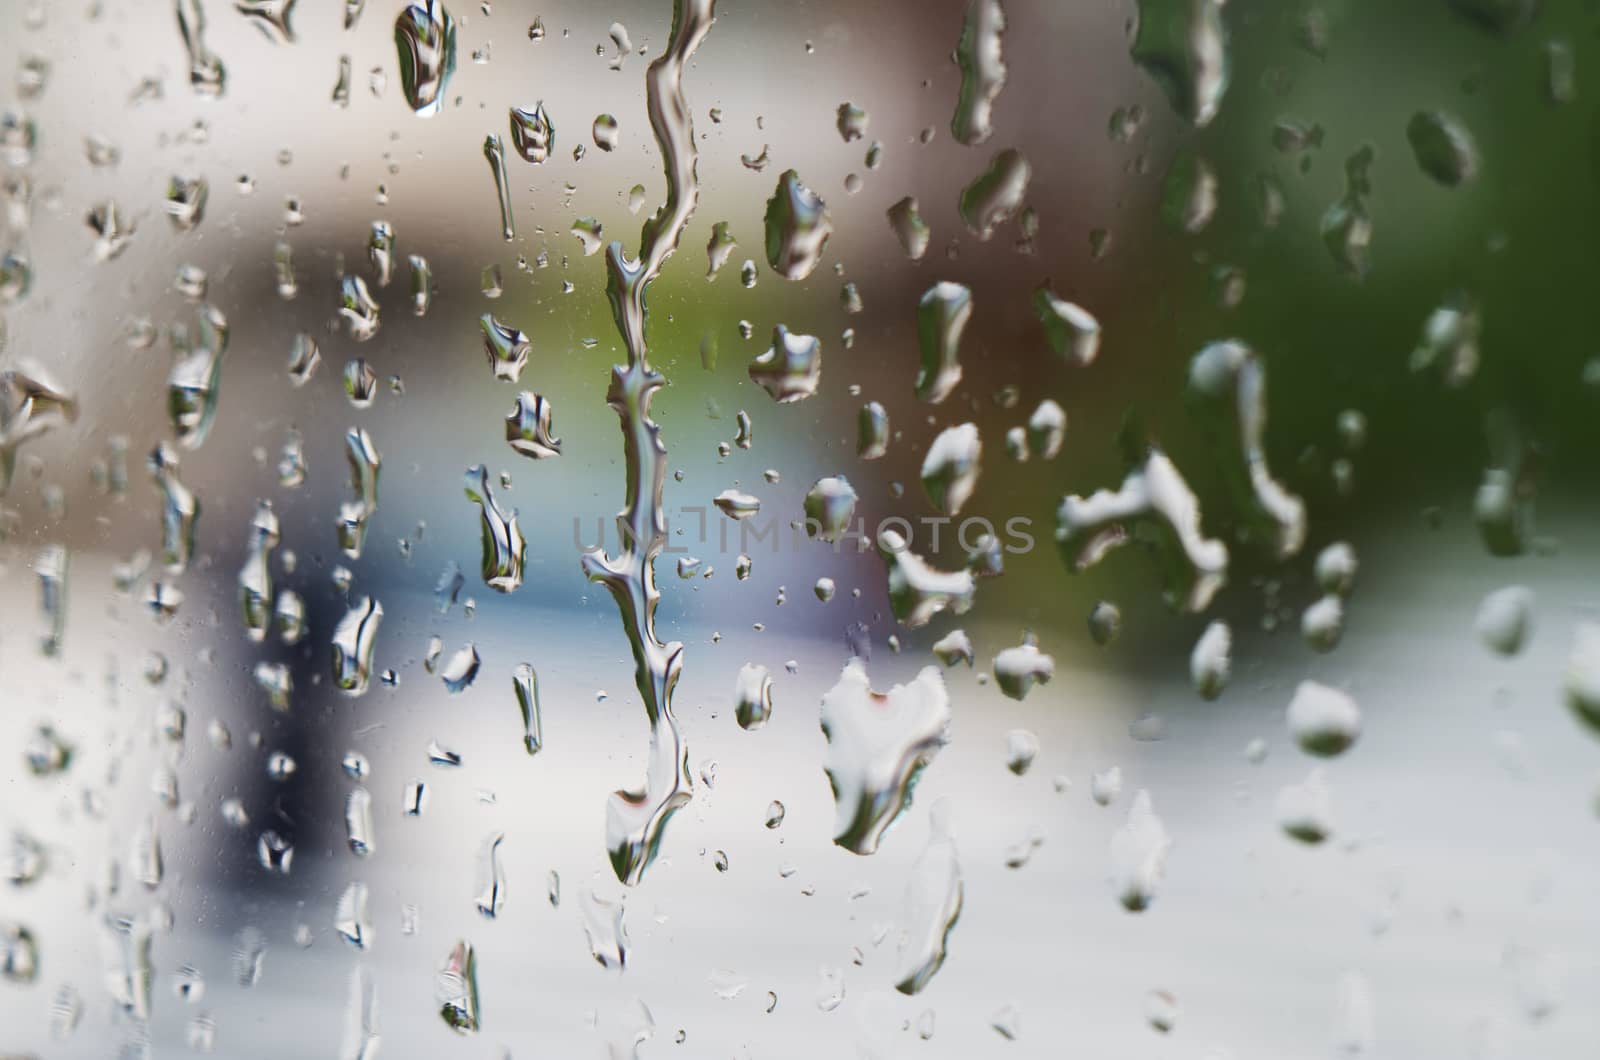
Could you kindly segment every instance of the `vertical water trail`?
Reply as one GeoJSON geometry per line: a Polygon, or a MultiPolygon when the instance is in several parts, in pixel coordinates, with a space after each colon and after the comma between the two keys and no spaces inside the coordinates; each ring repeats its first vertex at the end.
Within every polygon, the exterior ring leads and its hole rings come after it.
{"type": "Polygon", "coordinates": [[[667,539],[661,499],[668,455],[658,427],[649,417],[650,400],[665,378],[649,364],[645,332],[645,291],[675,249],[698,200],[697,159],[689,110],[682,91],[681,71],[712,25],[714,0],[676,0],[668,48],[649,66],[646,76],[648,115],[662,157],[666,183],[665,201],[643,225],[638,259],[628,259],[619,240],[607,246],[607,297],[627,351],[627,364],[614,366],[607,401],[620,417],[626,461],[626,504],[617,516],[621,551],[613,558],[600,546],[585,553],[581,565],[588,578],[604,585],[616,600],[636,664],[636,681],[651,729],[651,746],[644,791],[614,791],[607,805],[607,846],[613,867],[623,884],[637,884],[655,857],[667,819],[690,799],[692,784],[686,749],[670,701],[682,668],[682,644],[660,642],[653,626],[659,596],[653,566],[667,539]]]}

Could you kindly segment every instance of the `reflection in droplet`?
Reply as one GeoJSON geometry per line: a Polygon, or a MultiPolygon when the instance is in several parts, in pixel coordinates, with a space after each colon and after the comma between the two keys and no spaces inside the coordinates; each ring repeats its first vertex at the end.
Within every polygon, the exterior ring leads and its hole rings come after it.
{"type": "Polygon", "coordinates": [[[171,447],[162,441],[148,457],[148,467],[161,494],[162,562],[168,574],[182,574],[188,567],[195,545],[195,530],[200,508],[197,498],[178,478],[179,456],[171,447]]]}
{"type": "Polygon", "coordinates": [[[518,395],[515,405],[506,418],[506,439],[511,448],[521,455],[534,459],[542,459],[561,455],[561,441],[552,434],[552,406],[544,397],[523,390],[518,395]]]}

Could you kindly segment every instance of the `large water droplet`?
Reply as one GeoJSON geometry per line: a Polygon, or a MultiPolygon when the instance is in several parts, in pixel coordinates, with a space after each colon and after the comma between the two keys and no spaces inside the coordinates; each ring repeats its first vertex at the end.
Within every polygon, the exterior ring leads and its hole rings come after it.
{"type": "Polygon", "coordinates": [[[941,282],[928,289],[920,299],[917,315],[921,362],[915,385],[916,396],[925,401],[939,404],[958,386],[962,378],[962,367],[959,360],[961,336],[971,317],[973,307],[971,290],[966,285],[950,282],[941,282]]]}
{"type": "Polygon", "coordinates": [[[1019,150],[1008,148],[997,153],[986,170],[975,178],[960,194],[959,211],[967,228],[981,240],[987,240],[992,236],[994,229],[1010,220],[1022,208],[1031,178],[1031,167],[1019,150]]]}
{"type": "Polygon", "coordinates": [[[258,643],[264,641],[272,623],[273,587],[270,566],[271,556],[280,539],[280,525],[270,501],[259,501],[250,526],[246,558],[238,576],[240,606],[248,639],[258,643]]]}
{"type": "Polygon", "coordinates": [[[761,386],[781,405],[805,399],[815,393],[820,381],[822,366],[820,341],[814,336],[790,333],[784,325],[780,324],[774,328],[772,346],[752,361],[747,371],[751,380],[761,386]]]}
{"type": "Polygon", "coordinates": [[[180,574],[187,569],[194,548],[196,523],[199,515],[199,503],[195,495],[178,478],[179,456],[171,447],[162,441],[148,458],[149,470],[161,494],[162,562],[168,574],[180,574]]]}
{"type": "Polygon", "coordinates": [[[1145,450],[1142,464],[1129,471],[1118,491],[1100,490],[1088,497],[1066,495],[1057,511],[1056,542],[1069,569],[1077,573],[1098,563],[1107,553],[1131,539],[1126,523],[1146,530],[1154,544],[1159,566],[1164,574],[1166,599],[1173,605],[1192,612],[1204,609],[1225,580],[1229,552],[1223,542],[1202,536],[1199,503],[1173,462],[1153,445],[1145,450]]]}
{"type": "Polygon", "coordinates": [[[505,902],[505,878],[498,851],[505,838],[504,832],[495,831],[486,838],[480,849],[478,872],[478,892],[475,902],[478,913],[489,920],[497,917],[505,902]]]}
{"type": "Polygon", "coordinates": [[[926,495],[935,508],[946,515],[957,516],[976,488],[979,476],[982,447],[980,435],[976,424],[968,423],[944,429],[931,444],[921,467],[920,478],[926,495]]]}
{"type": "Polygon", "coordinates": [[[1337,756],[1350,747],[1359,736],[1361,727],[1361,712],[1354,700],[1342,691],[1307,679],[1298,685],[1287,709],[1286,718],[1290,734],[1304,752],[1321,757],[1337,756]]]}
{"type": "Polygon", "coordinates": [[[863,662],[853,658],[845,667],[838,682],[823,696],[819,721],[829,746],[824,766],[836,797],[835,843],[857,854],[874,854],[883,835],[909,806],[917,778],[947,741],[951,714],[948,694],[938,668],[926,666],[910,684],[893,686],[886,694],[872,691],[863,662]]]}
{"type": "Polygon", "coordinates": [[[781,175],[773,196],[768,200],[764,221],[767,260],[772,269],[786,279],[796,281],[806,279],[819,263],[825,245],[832,233],[832,223],[825,203],[814,191],[802,184],[796,170],[788,170],[781,175]]]}
{"type": "Polygon", "coordinates": [[[1288,492],[1273,478],[1267,464],[1264,443],[1266,423],[1266,371],[1263,359],[1238,339],[1208,343],[1190,362],[1187,394],[1192,408],[1205,420],[1217,448],[1219,461],[1246,535],[1264,537],[1280,560],[1296,554],[1304,543],[1306,528],[1305,506],[1299,497],[1288,492]]]}
{"type": "Polygon", "coordinates": [[[396,19],[394,33],[403,92],[408,105],[420,117],[431,117],[444,106],[448,82],[456,68],[456,24],[439,0],[417,0],[404,8],[396,19]]]}
{"type": "Polygon", "coordinates": [[[961,34],[955,50],[955,57],[962,74],[960,91],[952,123],[952,133],[958,141],[969,146],[984,142],[993,134],[992,113],[995,100],[1005,84],[1007,73],[1002,51],[1002,35],[1007,25],[1000,0],[971,0],[967,9],[961,34]]]}
{"type": "Polygon", "coordinates": [[[1128,911],[1137,912],[1145,910],[1153,900],[1163,878],[1167,853],[1171,844],[1164,825],[1156,815],[1148,791],[1140,790],[1135,796],[1124,827],[1113,836],[1111,850],[1113,888],[1118,900],[1128,911]]]}
{"type": "Polygon", "coordinates": [[[1130,50],[1134,62],[1159,83],[1174,108],[1180,115],[1197,126],[1205,126],[1214,118],[1228,84],[1230,69],[1225,28],[1222,20],[1223,0],[1139,0],[1136,33],[1130,50]]]}
{"type": "Polygon", "coordinates": [[[903,902],[902,933],[894,977],[896,990],[913,996],[924,988],[944,963],[949,936],[961,912],[963,901],[963,881],[950,821],[952,811],[947,799],[939,799],[930,811],[930,834],[928,845],[913,866],[903,902]]]}
{"type": "Polygon", "coordinates": [[[1478,151],[1470,133],[1457,117],[1441,111],[1419,111],[1414,114],[1407,124],[1406,135],[1419,168],[1437,183],[1447,187],[1455,187],[1474,179],[1479,169],[1478,151]]]}
{"type": "Polygon", "coordinates": [[[502,139],[496,134],[490,134],[484,139],[483,152],[491,170],[499,206],[503,240],[510,242],[515,238],[515,231],[513,209],[510,197],[510,186],[505,164],[505,154],[502,139]]]}

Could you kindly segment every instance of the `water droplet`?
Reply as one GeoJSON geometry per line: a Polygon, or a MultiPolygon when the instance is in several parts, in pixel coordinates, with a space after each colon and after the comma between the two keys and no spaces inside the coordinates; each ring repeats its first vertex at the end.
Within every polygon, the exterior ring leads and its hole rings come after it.
{"type": "Polygon", "coordinates": [[[965,613],[972,605],[976,584],[973,572],[967,569],[947,572],[935,569],[921,557],[912,552],[904,536],[894,529],[882,528],[878,536],[878,550],[888,568],[888,592],[892,611],[901,624],[909,628],[920,628],[936,614],[948,608],[955,614],[965,613]]]}
{"type": "Polygon", "coordinates": [[[530,349],[530,340],[521,330],[501,323],[491,314],[486,313],[479,319],[484,341],[484,350],[496,379],[517,383],[522,371],[526,366],[530,349]]]}
{"type": "Polygon", "coordinates": [[[865,110],[849,102],[839,104],[836,116],[836,126],[843,141],[847,143],[862,138],[868,125],[869,117],[865,110]]]}
{"type": "Polygon", "coordinates": [[[1100,490],[1087,498],[1074,494],[1064,498],[1057,512],[1056,541],[1069,570],[1081,573],[1131,537],[1125,524],[1136,521],[1149,524],[1166,581],[1165,593],[1170,603],[1189,611],[1203,610],[1225,580],[1229,552],[1221,541],[1202,537],[1199,502],[1169,457],[1151,445],[1144,451],[1142,464],[1130,470],[1118,491],[1100,490]]]}
{"type": "Polygon", "coordinates": [[[603,113],[594,118],[592,129],[593,140],[596,146],[607,152],[613,151],[618,146],[620,135],[617,120],[612,115],[603,113]]]}
{"type": "Polygon", "coordinates": [[[165,211],[177,231],[190,231],[202,221],[208,196],[209,183],[202,177],[188,178],[174,176],[169,179],[165,202],[165,211]]]}
{"type": "Polygon", "coordinates": [[[772,709],[772,680],[767,667],[756,664],[747,664],[741,668],[738,674],[735,693],[735,715],[739,725],[747,731],[762,728],[770,718],[772,709]]]}
{"type": "Polygon", "coordinates": [[[1510,586],[1487,594],[1480,605],[1475,622],[1475,630],[1481,642],[1491,650],[1501,655],[1510,656],[1520,652],[1532,630],[1534,597],[1531,591],[1521,586],[1510,586]]]}
{"type": "Polygon", "coordinates": [[[922,400],[936,404],[942,402],[959,384],[962,378],[962,367],[959,360],[961,336],[972,314],[972,297],[970,288],[954,282],[941,282],[928,289],[919,302],[917,318],[921,362],[915,384],[916,395],[922,400]]]}
{"type": "Polygon", "coordinates": [[[349,55],[341,55],[338,61],[336,82],[330,94],[331,103],[341,108],[347,108],[350,100],[351,82],[351,60],[349,55]]]}
{"type": "Polygon", "coordinates": [[[974,664],[975,654],[970,637],[962,629],[956,629],[942,637],[932,645],[931,650],[934,655],[945,666],[949,668],[963,662],[970,668],[974,664]]]}
{"type": "Polygon", "coordinates": [[[1031,167],[1019,150],[1008,148],[997,153],[986,170],[975,178],[960,194],[959,211],[968,229],[981,240],[987,240],[992,236],[994,229],[1007,222],[1022,208],[1031,178],[1031,167]]]}
{"type": "Polygon", "coordinates": [[[1334,594],[1328,594],[1308,605],[1302,615],[1301,625],[1302,637],[1314,651],[1327,652],[1333,650],[1342,638],[1344,621],[1344,612],[1342,598],[1334,594]]]}
{"type": "Polygon", "coordinates": [[[371,518],[376,511],[378,502],[378,486],[382,459],[370,434],[364,428],[352,428],[345,433],[345,450],[351,473],[350,486],[355,495],[354,501],[341,502],[336,521],[338,542],[343,553],[351,559],[360,558],[371,518]]]}
{"type": "MultiPolygon", "coordinates": [[[[1327,210],[1321,221],[1321,234],[1325,245],[1336,263],[1347,273],[1358,278],[1364,277],[1368,269],[1373,226],[1367,207],[1367,198],[1371,193],[1370,168],[1375,158],[1375,152],[1371,144],[1363,144],[1345,160],[1345,194],[1327,210]]],[[[1275,185],[1262,184],[1263,192],[1276,198],[1264,201],[1264,218],[1271,216],[1271,228],[1284,209],[1282,191],[1275,185]]]]}
{"type": "Polygon", "coordinates": [[[0,977],[14,984],[30,984],[36,979],[38,968],[38,950],[36,941],[30,930],[21,924],[10,921],[0,921],[0,977]]]}
{"type": "Polygon", "coordinates": [[[952,133],[959,142],[971,146],[987,141],[993,133],[992,114],[995,101],[1006,82],[1007,68],[1003,60],[1002,35],[1007,26],[1000,0],[971,0],[967,8],[962,31],[955,50],[955,58],[962,75],[960,91],[952,123],[952,133]]]}
{"type": "Polygon", "coordinates": [[[1300,682],[1288,707],[1286,717],[1290,733],[1304,752],[1321,757],[1332,757],[1341,754],[1357,740],[1361,727],[1361,712],[1354,699],[1340,690],[1310,680],[1300,682]]]}
{"type": "Polygon", "coordinates": [[[201,305],[196,312],[197,328],[192,337],[186,329],[176,329],[173,334],[175,358],[168,376],[167,403],[169,417],[180,445],[189,449],[199,448],[208,433],[216,412],[222,361],[228,347],[229,329],[226,318],[213,305],[201,305]]]}
{"type": "Polygon", "coordinates": [[[425,811],[429,796],[429,790],[426,784],[419,779],[413,778],[404,785],[402,796],[402,815],[409,817],[420,817],[425,811]]]}
{"type": "Polygon", "coordinates": [[[980,471],[981,439],[976,424],[968,423],[943,430],[931,444],[922,465],[920,476],[924,491],[935,508],[946,515],[957,516],[976,488],[980,471]]]}
{"type": "Polygon", "coordinates": [[[767,260],[774,271],[790,281],[804,280],[813,272],[819,262],[826,243],[832,233],[832,224],[826,205],[816,193],[801,183],[796,170],[788,170],[780,176],[777,188],[767,204],[764,222],[767,260]]]}
{"type": "Polygon", "coordinates": [[[483,143],[483,154],[490,167],[494,181],[499,207],[503,240],[509,242],[515,238],[513,210],[510,198],[510,186],[505,165],[505,154],[502,139],[496,134],[488,134],[483,143]]]}
{"type": "Polygon", "coordinates": [[[1321,767],[1312,770],[1304,782],[1298,785],[1289,785],[1281,788],[1276,801],[1276,812],[1280,827],[1291,837],[1309,845],[1321,844],[1333,833],[1331,790],[1321,767]]]}
{"type": "Polygon", "coordinates": [[[513,147],[524,160],[534,164],[541,164],[547,160],[554,147],[554,127],[540,100],[533,109],[510,107],[510,127],[513,147]]]}
{"type": "Polygon", "coordinates": [[[1028,438],[1034,452],[1044,459],[1053,459],[1063,446],[1067,424],[1067,416],[1061,406],[1052,399],[1044,399],[1029,418],[1027,425],[1028,438]]]}
{"type": "Polygon", "coordinates": [[[199,503],[195,496],[178,478],[179,458],[175,450],[162,441],[149,456],[148,467],[161,495],[162,561],[167,573],[179,574],[187,570],[194,548],[196,523],[199,513],[199,503]]]}
{"type": "Polygon", "coordinates": [[[1191,679],[1196,691],[1203,699],[1210,700],[1216,699],[1226,686],[1231,675],[1231,657],[1232,635],[1227,623],[1214,621],[1208,624],[1194,645],[1190,657],[1190,667],[1191,679]]]}
{"type": "Polygon", "coordinates": [[[1169,992],[1162,990],[1152,990],[1146,996],[1144,1004],[1144,1016],[1150,1027],[1159,1033],[1166,1034],[1173,1031],[1181,1011],[1177,998],[1169,992]]]}
{"type": "Polygon", "coordinates": [[[1441,111],[1419,111],[1412,116],[1407,125],[1406,135],[1419,168],[1437,183],[1447,187],[1456,187],[1473,179],[1479,170],[1478,152],[1470,133],[1457,117],[1441,111]]]}
{"type": "Polygon", "coordinates": [[[628,954],[628,937],[623,919],[626,905],[621,897],[614,901],[603,900],[590,888],[584,888],[580,896],[580,908],[592,958],[603,968],[621,971],[625,968],[628,954]]]}
{"type": "MultiPolygon", "coordinates": [[[[134,222],[123,218],[120,209],[114,201],[108,201],[92,208],[86,219],[87,224],[96,236],[93,251],[94,259],[99,262],[109,261],[119,256],[128,247],[136,227],[134,222]]],[[[203,287],[199,294],[194,295],[192,300],[199,300],[204,294],[203,287]]]]}
{"type": "Polygon", "coordinates": [[[715,506],[731,519],[738,521],[748,518],[758,513],[761,505],[759,499],[752,495],[735,489],[726,489],[712,499],[715,506]]]}
{"type": "Polygon", "coordinates": [[[1214,169],[1208,159],[1186,150],[1175,157],[1167,175],[1163,192],[1161,210],[1163,218],[1176,229],[1192,236],[1206,229],[1214,218],[1218,207],[1219,183],[1214,169]]]}
{"type": "Polygon", "coordinates": [[[440,677],[446,688],[451,694],[459,694],[469,688],[475,680],[481,667],[481,659],[474,644],[469,642],[451,656],[440,670],[440,677]]]}
{"type": "Polygon", "coordinates": [[[597,218],[578,218],[573,223],[573,233],[578,239],[584,249],[584,258],[598,252],[603,245],[602,228],[597,218]]]}
{"type": "Polygon", "coordinates": [[[335,931],[347,942],[359,950],[366,950],[371,946],[373,939],[373,929],[368,913],[368,887],[362,882],[351,882],[344,890],[337,901],[334,920],[335,931]]]}
{"type": "Polygon", "coordinates": [[[1137,6],[1136,32],[1130,51],[1133,61],[1158,83],[1179,115],[1197,126],[1206,126],[1215,116],[1229,81],[1230,69],[1225,28],[1222,17],[1223,0],[1140,0],[1137,6]]]}
{"type": "Polygon", "coordinates": [[[1086,367],[1094,361],[1099,351],[1100,339],[1100,325],[1093,315],[1081,307],[1058,297],[1046,286],[1041,286],[1034,291],[1034,308],[1044,328],[1047,341],[1056,354],[1074,367],[1086,367]]]}
{"type": "MultiPolygon", "coordinates": [[[[371,795],[365,787],[355,787],[347,795],[345,806],[345,820],[348,846],[352,853],[359,857],[368,857],[376,850],[371,810],[371,795]]],[[[346,772],[351,773],[347,766],[346,772]]]]}
{"type": "Polygon", "coordinates": [[[257,843],[257,859],[262,868],[272,874],[287,875],[291,872],[294,853],[294,847],[288,840],[274,830],[268,829],[259,835],[257,843]]]}
{"type": "Polygon", "coordinates": [[[426,315],[430,307],[433,293],[431,267],[424,257],[417,255],[409,255],[411,283],[411,302],[413,314],[419,317],[426,315]]]}
{"type": "Polygon", "coordinates": [[[495,499],[489,483],[488,471],[484,465],[476,465],[466,471],[465,490],[467,498],[480,505],[481,571],[485,584],[502,593],[510,593],[521,585],[525,558],[526,544],[517,522],[517,511],[513,510],[508,516],[495,499]]]}
{"type": "Polygon", "coordinates": [[[1279,559],[1295,555],[1303,545],[1306,531],[1306,509],[1301,499],[1285,490],[1272,476],[1265,457],[1266,385],[1264,361],[1251,348],[1234,339],[1207,344],[1191,361],[1187,393],[1191,406],[1207,420],[1236,508],[1241,512],[1246,535],[1266,537],[1279,559]]]}
{"type": "Polygon", "coordinates": [[[1114,891],[1120,903],[1129,911],[1142,912],[1151,904],[1163,879],[1167,853],[1171,844],[1164,825],[1156,815],[1148,791],[1141,790],[1134,796],[1125,825],[1112,837],[1111,854],[1114,891]]]}
{"type": "Polygon", "coordinates": [[[189,79],[191,87],[199,96],[220,97],[225,89],[226,73],[223,62],[207,48],[204,38],[206,22],[201,0],[178,0],[177,7],[178,24],[189,58],[189,79]]]}
{"type": "Polygon", "coordinates": [[[269,501],[258,501],[256,513],[251,522],[245,561],[238,576],[240,606],[248,639],[257,643],[264,641],[272,623],[273,588],[270,567],[271,556],[280,539],[279,521],[269,501]]]}
{"type": "Polygon", "coordinates": [[[1054,675],[1054,657],[1040,651],[1032,634],[1026,634],[1022,644],[1002,650],[993,661],[993,670],[996,683],[1002,692],[1010,698],[1021,701],[1036,683],[1047,683],[1054,675]]]}
{"type": "Polygon", "coordinates": [[[234,8],[254,25],[274,44],[294,43],[295,39],[290,19],[296,0],[234,0],[234,8]]]}
{"type": "Polygon", "coordinates": [[[372,223],[368,243],[368,256],[377,284],[380,288],[388,286],[392,278],[394,266],[393,244],[394,240],[393,228],[388,221],[379,220],[372,223]]]}
{"type": "Polygon", "coordinates": [[[930,230],[920,215],[917,201],[914,197],[908,196],[893,204],[886,212],[890,226],[906,255],[913,261],[921,260],[925,254],[931,238],[930,230]]]}
{"type": "Polygon", "coordinates": [[[1015,1002],[1008,1002],[993,1014],[990,1018],[990,1025],[1000,1036],[1008,1041],[1016,1041],[1020,1036],[1020,1024],[1021,1012],[1020,1005],[1015,1002]]]}
{"type": "Polygon", "coordinates": [[[360,696],[366,692],[370,680],[372,655],[384,609],[376,599],[364,597],[348,610],[336,627],[332,639],[332,673],[335,686],[347,696],[360,696]]]}
{"type": "Polygon", "coordinates": [[[339,312],[346,322],[350,336],[359,342],[369,341],[377,332],[380,324],[380,313],[378,304],[372,297],[364,280],[359,276],[352,274],[344,277],[341,283],[341,302],[339,312]]]}
{"type": "Polygon", "coordinates": [[[496,918],[505,904],[505,882],[504,871],[499,858],[499,849],[505,838],[504,832],[496,831],[489,835],[480,848],[478,872],[478,893],[475,904],[479,914],[488,919],[496,918]]]}
{"type": "Polygon", "coordinates": [[[822,366],[820,341],[814,336],[790,333],[782,324],[775,326],[771,347],[752,361],[747,372],[751,380],[761,386],[780,404],[792,403],[812,396],[819,385],[822,366]]]}
{"type": "Polygon", "coordinates": [[[835,843],[859,855],[875,852],[882,837],[911,804],[911,794],[919,775],[947,741],[950,718],[949,697],[938,668],[926,666],[910,684],[893,686],[886,694],[872,691],[863,662],[853,658],[846,666],[837,684],[822,697],[820,724],[829,746],[824,766],[836,795],[835,843]]]}
{"type": "Polygon", "coordinates": [[[448,1027],[462,1035],[473,1035],[480,1029],[480,1018],[475,953],[471,944],[465,941],[458,941],[449,952],[443,965],[435,976],[435,999],[441,1018],[448,1027]]]}
{"type": "MultiPolygon", "coordinates": [[[[439,0],[417,0],[403,9],[396,19],[394,33],[403,92],[408,105],[418,117],[429,117],[439,112],[444,105],[448,82],[456,68],[456,24],[439,0]]],[[[347,23],[355,21],[346,8],[347,23]]]]}

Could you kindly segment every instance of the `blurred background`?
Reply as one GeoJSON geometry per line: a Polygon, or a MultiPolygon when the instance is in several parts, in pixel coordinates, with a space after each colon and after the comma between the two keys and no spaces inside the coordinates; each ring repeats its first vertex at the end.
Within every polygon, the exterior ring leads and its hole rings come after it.
{"type": "Polygon", "coordinates": [[[579,570],[580,542],[615,549],[626,462],[606,385],[627,355],[605,302],[605,260],[572,231],[585,218],[632,254],[665,189],[643,86],[671,31],[670,2],[450,4],[456,62],[437,115],[412,113],[395,39],[404,4],[206,3],[203,48],[226,67],[221,93],[196,91],[184,35],[198,7],[2,0],[0,363],[14,479],[0,503],[0,812],[9,882],[0,888],[0,1056],[667,1056],[1582,1057],[1597,1041],[1600,746],[1563,702],[1575,629],[1596,618],[1598,355],[1587,299],[1596,279],[1596,114],[1587,78],[1600,11],[1586,0],[1002,2],[1004,79],[984,143],[954,137],[966,2],[762,4],[725,0],[682,80],[698,153],[699,205],[648,298],[650,358],[668,380],[652,406],[669,455],[658,633],[686,645],[675,703],[695,784],[641,884],[624,887],[606,858],[606,797],[643,781],[650,735],[617,605],[579,570]],[[911,629],[895,621],[882,557],[791,532],[818,478],[847,476],[862,529],[910,519],[913,551],[946,572],[968,561],[918,480],[935,436],[966,422],[982,437],[981,475],[961,515],[1028,530],[966,612],[911,629]],[[854,656],[883,692],[936,665],[950,693],[950,736],[874,855],[837,847],[819,704],[854,656]],[[1148,549],[1127,547],[1074,574],[1053,545],[1062,497],[1118,487],[1128,469],[1119,433],[1159,443],[1197,496],[1205,534],[1230,544],[1227,584],[1203,615],[1174,612],[1148,549]],[[1307,511],[1305,546],[1285,558],[1251,539],[1230,450],[1185,395],[1194,354],[1226,337],[1249,343],[1266,369],[1264,463],[1307,511]],[[963,902],[943,967],[915,997],[894,990],[910,885],[942,799],[959,854],[963,902]],[[1180,59],[1215,17],[1229,76],[1214,119],[1189,122],[1134,52],[1147,27],[1175,27],[1180,59]],[[200,338],[200,300],[227,318],[213,422],[197,448],[178,445],[167,403],[175,346],[200,338]],[[816,271],[793,283],[768,266],[763,216],[787,169],[826,202],[833,229],[816,271]],[[918,299],[940,281],[971,288],[959,386],[938,405],[918,400],[918,299]],[[271,580],[304,599],[305,636],[248,640],[238,596],[261,500],[281,521],[271,580]],[[1142,791],[1172,841],[1153,904],[1135,915],[1118,903],[1112,845],[1142,791]],[[1360,741],[1328,762],[1299,750],[1283,712],[1303,679],[1345,690],[1362,708],[1360,741]],[[527,540],[524,584],[502,595],[480,578],[480,515],[462,476],[479,464],[527,540]],[[1028,161],[1027,210],[981,240],[961,219],[959,199],[1004,148],[1028,161]],[[1319,553],[1339,541],[1360,560],[1336,650],[1319,652],[1300,633],[1319,553]],[[779,324],[822,342],[817,393],[780,406],[748,374],[779,324]],[[199,508],[187,571],[162,573],[163,499],[146,459],[165,442],[199,508]],[[329,666],[335,626],[364,597],[383,604],[367,692],[341,695],[329,666]],[[335,521],[353,495],[345,435],[365,428],[383,461],[361,557],[341,554],[335,521]],[[1099,357],[1078,366],[1053,353],[1034,305],[1043,284],[1099,320],[1099,357]],[[1503,658],[1474,629],[1484,595],[1516,584],[1533,594],[1527,645],[1503,658]],[[464,1037],[441,1020],[440,968],[461,941],[473,946],[481,1027],[464,1037]],[[532,462],[505,446],[504,419],[521,388],[548,400],[561,455],[532,462]],[[1309,846],[1285,833],[1280,792],[1317,769],[1332,792],[1331,835],[1309,846]],[[1054,661],[1054,678],[1013,700],[992,680],[995,656],[1029,634],[1054,661]],[[1231,681],[1214,701],[1195,690],[1190,650],[1216,620],[1232,628],[1231,681]],[[1049,398],[1066,410],[1060,455],[1014,460],[1006,441],[1049,398]],[[1506,548],[1474,516],[1486,468],[1511,481],[1518,528],[1506,548]],[[489,369],[479,317],[524,331],[529,362],[514,386],[489,369]],[[555,130],[549,160],[532,166],[512,149],[507,109],[539,104],[555,130]],[[752,732],[735,722],[737,674],[748,663],[772,673],[772,721],[752,732]],[[1419,113],[1442,113],[1466,136],[1433,176],[1411,130],[1419,113]],[[338,316],[342,276],[369,283],[381,326],[361,343],[338,316]],[[523,662],[537,670],[544,745],[530,757],[510,675],[523,662]],[[912,195],[931,234],[926,255],[909,259],[885,214],[912,195]],[[887,455],[857,457],[857,414],[871,400],[888,412],[887,455]],[[172,179],[206,181],[203,216],[186,229],[169,217],[172,179]],[[370,851],[350,850],[345,807],[358,787],[371,797],[370,851]],[[504,907],[481,915],[484,851],[498,833],[504,907]],[[393,229],[394,279],[380,287],[367,248],[375,221],[393,229]],[[438,671],[468,644],[482,660],[475,681],[452,693],[438,671]],[[482,143],[505,140],[512,240],[482,143]],[[755,521],[734,524],[711,504],[729,488],[761,500],[755,521]],[[34,433],[49,416],[27,379],[71,397],[75,417],[34,433]],[[298,387],[288,366],[299,334],[318,344],[322,365],[298,387]],[[622,969],[595,958],[618,908],[628,941],[622,969]],[[375,375],[371,405],[356,408],[343,381],[355,357],[375,375]],[[1101,600],[1119,608],[1121,636],[1101,646],[1087,620],[1101,600]],[[367,889],[359,947],[340,932],[352,883],[367,889]],[[959,628],[976,659],[946,668],[930,649],[959,628]],[[432,305],[413,314],[411,254],[429,262],[432,305]],[[705,247],[719,221],[738,244],[712,276],[705,247]],[[1031,769],[1008,770],[1014,729],[1038,738],[1031,769]],[[864,136],[847,141],[836,126],[844,102],[867,112],[864,136]],[[287,709],[275,709],[257,664],[288,676],[287,709]],[[298,437],[306,477],[286,485],[279,461],[298,437]],[[280,245],[289,247],[296,290],[282,297],[280,245]],[[616,118],[614,150],[591,133],[600,114],[616,118]],[[106,253],[108,203],[126,240],[106,253]],[[1185,182],[1200,160],[1215,196],[1185,182]],[[1371,238],[1345,240],[1352,208],[1371,238]]]}

